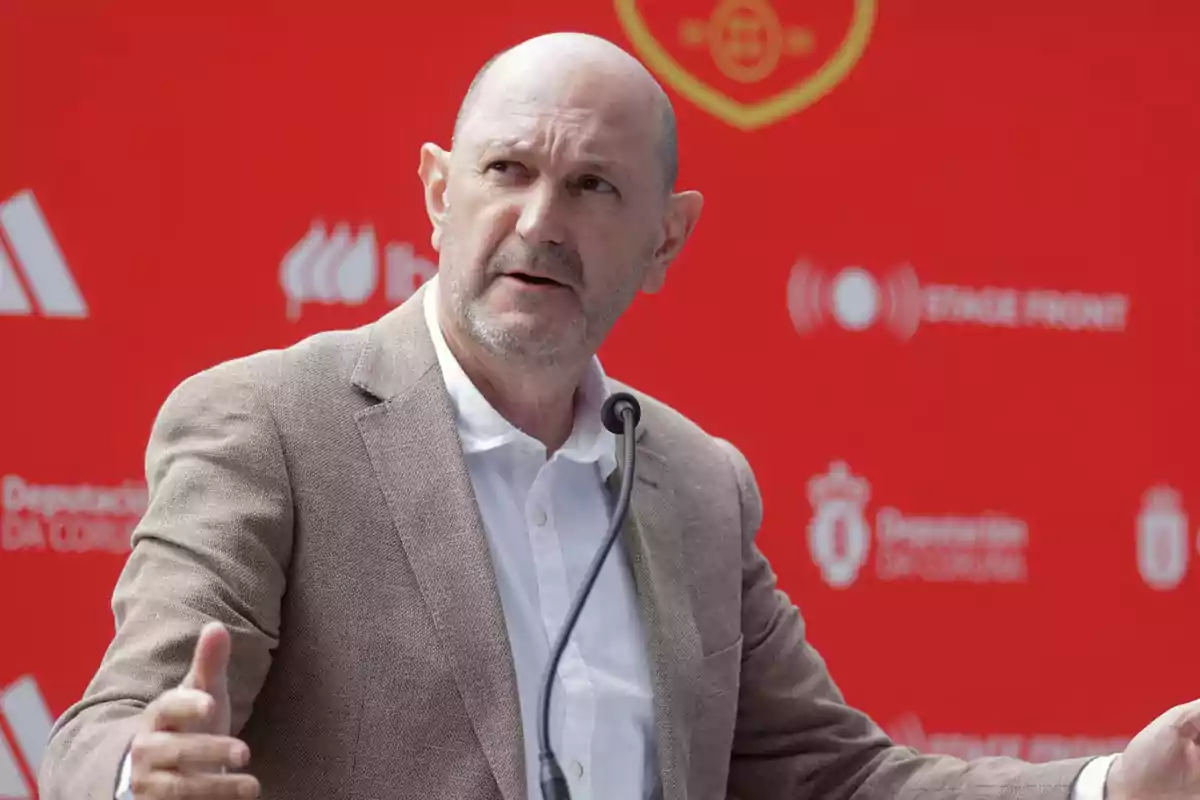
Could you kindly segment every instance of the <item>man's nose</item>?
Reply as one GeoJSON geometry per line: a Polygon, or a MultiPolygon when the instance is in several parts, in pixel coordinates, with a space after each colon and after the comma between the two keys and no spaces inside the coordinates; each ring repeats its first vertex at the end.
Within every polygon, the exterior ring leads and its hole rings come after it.
{"type": "Polygon", "coordinates": [[[517,231],[527,242],[561,244],[565,242],[566,235],[563,204],[565,200],[560,189],[547,181],[541,181],[529,187],[523,196],[519,219],[517,225],[517,231]]]}

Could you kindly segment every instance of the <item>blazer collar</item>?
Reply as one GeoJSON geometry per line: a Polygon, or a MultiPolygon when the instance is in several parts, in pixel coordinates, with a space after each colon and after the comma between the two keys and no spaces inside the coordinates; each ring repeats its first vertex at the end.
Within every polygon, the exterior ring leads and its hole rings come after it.
{"type": "MultiPolygon", "coordinates": [[[[684,558],[686,514],[677,497],[667,458],[658,451],[655,437],[641,438],[654,424],[653,410],[645,408],[635,441],[635,474],[628,515],[620,533],[632,567],[646,640],[654,703],[657,752],[664,800],[682,800],[686,797],[691,730],[695,722],[689,695],[699,684],[702,653],[684,558]]],[[[626,465],[622,465],[608,479],[609,490],[616,497],[626,465]]],[[[619,447],[623,447],[623,437],[618,437],[619,447]]]]}
{"type": "Polygon", "coordinates": [[[360,352],[351,376],[352,384],[380,400],[387,401],[392,400],[412,386],[430,370],[437,367],[437,358],[422,312],[422,298],[426,289],[423,285],[412,297],[368,326],[366,342],[360,352]]]}
{"type": "Polygon", "coordinates": [[[421,310],[421,292],[373,324],[353,372],[353,384],[382,401],[356,412],[356,421],[391,520],[396,544],[404,553],[422,595],[476,735],[504,800],[523,800],[526,796],[522,727],[510,644],[484,529],[455,426],[453,410],[441,376],[421,310]]]}

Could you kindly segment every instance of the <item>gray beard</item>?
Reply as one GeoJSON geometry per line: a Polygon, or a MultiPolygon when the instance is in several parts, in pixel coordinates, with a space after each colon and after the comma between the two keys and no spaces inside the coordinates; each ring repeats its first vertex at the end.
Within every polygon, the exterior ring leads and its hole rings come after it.
{"type": "Polygon", "coordinates": [[[548,368],[557,367],[570,361],[586,343],[586,331],[579,332],[578,328],[587,326],[586,320],[581,320],[561,337],[533,336],[522,330],[509,328],[493,323],[473,300],[467,298],[468,293],[458,280],[450,280],[446,288],[449,294],[450,306],[454,316],[462,323],[464,332],[477,344],[491,355],[538,368],[548,368]]]}
{"type": "MultiPolygon", "coordinates": [[[[596,315],[587,311],[559,336],[531,335],[525,331],[503,327],[489,320],[475,300],[475,287],[466,284],[461,273],[452,278],[445,271],[440,271],[444,291],[448,293],[449,307],[465,333],[488,353],[495,357],[507,359],[535,369],[559,367],[581,357],[593,355],[609,331],[637,294],[641,279],[625,288],[596,315]]],[[[447,253],[453,253],[453,239],[446,238],[447,253]]]]}

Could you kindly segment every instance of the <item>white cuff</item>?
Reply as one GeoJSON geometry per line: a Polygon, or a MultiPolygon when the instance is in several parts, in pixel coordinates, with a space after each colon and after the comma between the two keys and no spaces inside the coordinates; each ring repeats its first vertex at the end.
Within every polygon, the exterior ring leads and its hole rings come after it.
{"type": "Polygon", "coordinates": [[[123,760],[118,779],[115,800],[123,800],[131,795],[131,756],[128,752],[123,760]]]}
{"type": "Polygon", "coordinates": [[[1095,758],[1086,764],[1074,784],[1071,795],[1071,800],[1104,800],[1106,793],[1106,784],[1108,771],[1116,755],[1109,755],[1095,758]]]}

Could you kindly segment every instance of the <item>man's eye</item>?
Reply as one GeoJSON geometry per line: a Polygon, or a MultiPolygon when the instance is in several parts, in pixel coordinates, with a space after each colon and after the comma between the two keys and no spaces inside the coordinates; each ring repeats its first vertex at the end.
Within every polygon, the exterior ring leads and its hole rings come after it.
{"type": "Polygon", "coordinates": [[[507,160],[499,160],[488,163],[487,167],[487,171],[492,172],[496,172],[502,174],[519,174],[524,169],[519,163],[507,160]]]}
{"type": "Polygon", "coordinates": [[[580,178],[577,182],[577,186],[580,191],[591,192],[610,193],[615,192],[615,188],[607,181],[596,176],[591,175],[587,175],[580,178]]]}

